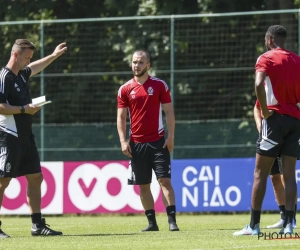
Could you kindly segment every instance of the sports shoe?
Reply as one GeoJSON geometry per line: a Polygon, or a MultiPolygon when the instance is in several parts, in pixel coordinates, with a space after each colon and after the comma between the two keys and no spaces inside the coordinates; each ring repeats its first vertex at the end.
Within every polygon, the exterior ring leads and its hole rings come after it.
{"type": "Polygon", "coordinates": [[[31,233],[32,236],[53,236],[62,235],[62,232],[56,231],[49,228],[50,226],[51,225],[46,224],[45,218],[42,218],[42,223],[40,224],[32,224],[31,233]]]}
{"type": "MultiPolygon", "coordinates": [[[[284,224],[284,220],[281,219],[281,220],[276,223],[272,225],[266,226],[266,229],[269,229],[282,228],[283,224],[284,224]]],[[[293,228],[297,228],[296,221],[297,220],[293,219],[292,226],[293,228]]]]}
{"type": "MultiPolygon", "coordinates": [[[[0,229],[0,233],[0,238],[9,238],[10,236],[5,233],[0,229]]],[[[2,223],[0,220],[0,228],[1,228],[2,223]]]]}
{"type": "Polygon", "coordinates": [[[272,225],[266,226],[266,229],[269,229],[282,228],[283,224],[284,224],[284,220],[280,219],[282,220],[280,220],[274,224],[272,225]]]}
{"type": "Polygon", "coordinates": [[[293,219],[292,224],[293,228],[297,228],[296,221],[296,219],[293,219]]]}
{"type": "Polygon", "coordinates": [[[260,232],[260,227],[258,222],[254,227],[253,230],[248,224],[241,230],[233,233],[233,236],[237,236],[252,235],[258,235],[260,232]]]}
{"type": "Polygon", "coordinates": [[[174,221],[173,223],[169,223],[169,231],[179,231],[179,229],[176,223],[174,221]]]}
{"type": "Polygon", "coordinates": [[[293,234],[293,228],[292,223],[288,223],[290,224],[287,224],[285,228],[283,226],[279,232],[279,234],[293,234]]]}
{"type": "Polygon", "coordinates": [[[141,232],[154,231],[159,231],[159,229],[157,225],[149,224],[145,229],[141,230],[141,232]]]}

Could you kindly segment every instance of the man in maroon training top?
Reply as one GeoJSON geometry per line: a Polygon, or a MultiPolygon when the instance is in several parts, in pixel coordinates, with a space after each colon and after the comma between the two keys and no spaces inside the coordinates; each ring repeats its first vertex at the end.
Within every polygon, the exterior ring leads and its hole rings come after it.
{"type": "Polygon", "coordinates": [[[143,50],[139,50],[134,53],[132,59],[132,69],[134,77],[126,83],[120,87],[117,98],[118,102],[117,125],[122,151],[127,156],[131,158],[130,162],[131,172],[128,182],[129,185],[139,185],[141,201],[147,217],[149,224],[143,231],[158,231],[159,229],[156,220],[154,206],[154,200],[150,188],[152,177],[152,170],[154,170],[158,181],[161,187],[163,196],[163,201],[167,211],[169,227],[169,231],[179,231],[176,221],[176,212],[174,191],[171,182],[171,168],[170,155],[174,146],[174,140],[175,120],[173,108],[168,85],[162,80],[148,75],[148,70],[150,66],[150,56],[148,52],[143,50]],[[164,110],[168,132],[168,137],[164,139],[164,129],[162,117],[162,110],[164,110]],[[129,137],[129,144],[126,139],[126,124],[127,112],[129,113],[130,122],[129,137]]]}
{"type": "Polygon", "coordinates": [[[240,231],[234,233],[234,235],[256,235],[260,233],[260,222],[261,210],[266,188],[267,179],[275,159],[280,154],[282,159],[283,173],[285,188],[285,200],[286,212],[285,221],[282,228],[279,233],[293,233],[292,221],[293,219],[295,199],[297,187],[296,186],[295,173],[296,161],[299,154],[300,122],[300,57],[294,53],[287,50],[284,47],[287,35],[286,29],[280,25],[273,25],[268,28],[265,37],[265,42],[266,46],[269,51],[263,54],[259,57],[255,66],[256,70],[255,89],[257,98],[261,108],[263,118],[259,137],[257,141],[256,158],[256,167],[254,173],[254,181],[252,191],[252,200],[251,219],[250,224],[240,231]]]}

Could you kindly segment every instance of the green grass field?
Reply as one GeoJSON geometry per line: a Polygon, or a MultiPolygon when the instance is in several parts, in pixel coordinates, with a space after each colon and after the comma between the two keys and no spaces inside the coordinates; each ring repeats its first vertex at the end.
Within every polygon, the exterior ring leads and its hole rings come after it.
{"type": "MultiPolygon", "coordinates": [[[[240,229],[249,222],[250,215],[177,215],[177,221],[181,231],[177,232],[169,232],[166,216],[162,214],[157,216],[160,232],[154,232],[142,233],[138,231],[146,226],[146,218],[143,216],[118,216],[114,215],[86,216],[72,216],[46,217],[46,222],[51,225],[51,228],[63,231],[64,236],[48,237],[33,237],[29,234],[31,225],[29,217],[2,217],[2,229],[12,237],[0,240],[0,250],[56,249],[61,250],[78,249],[82,250],[103,249],[111,249],[140,250],[147,249],[151,250],[180,249],[192,250],[201,249],[281,249],[287,246],[291,249],[299,249],[300,239],[276,240],[258,240],[258,237],[250,236],[236,237],[232,236],[233,232],[240,229]]],[[[279,214],[263,214],[261,224],[262,232],[277,232],[278,230],[263,229],[266,225],[275,223],[279,218],[279,214]]],[[[300,228],[295,230],[300,236],[300,228]]]]}

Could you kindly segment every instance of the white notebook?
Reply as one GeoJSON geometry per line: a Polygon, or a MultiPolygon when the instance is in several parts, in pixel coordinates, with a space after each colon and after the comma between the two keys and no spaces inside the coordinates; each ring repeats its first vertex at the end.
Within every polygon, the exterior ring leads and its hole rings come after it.
{"type": "Polygon", "coordinates": [[[32,99],[32,104],[38,107],[40,107],[46,104],[52,103],[51,102],[51,100],[46,101],[48,100],[46,100],[46,96],[42,96],[32,99]]]}

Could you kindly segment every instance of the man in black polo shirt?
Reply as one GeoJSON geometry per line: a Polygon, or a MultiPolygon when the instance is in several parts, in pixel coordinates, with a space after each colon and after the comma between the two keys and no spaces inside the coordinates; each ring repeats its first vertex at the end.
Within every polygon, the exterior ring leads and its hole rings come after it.
{"type": "MultiPolygon", "coordinates": [[[[32,131],[32,116],[42,108],[31,104],[28,82],[29,78],[40,72],[67,50],[66,44],[62,43],[57,46],[52,54],[39,60],[30,63],[35,47],[31,42],[25,39],[17,39],[13,45],[10,59],[6,66],[1,69],[0,74],[0,208],[2,204],[4,191],[8,186],[11,179],[20,176],[25,176],[27,180],[27,199],[30,210],[32,223],[31,233],[33,236],[44,235],[62,235],[62,232],[54,231],[47,226],[45,220],[41,215],[41,184],[43,180],[38,152],[32,131]]],[[[0,239],[10,237],[0,229],[0,239]]]]}

